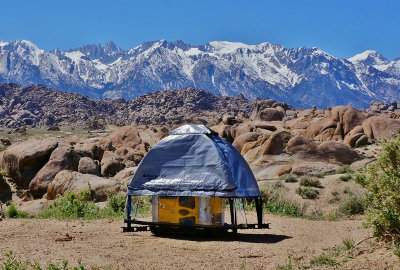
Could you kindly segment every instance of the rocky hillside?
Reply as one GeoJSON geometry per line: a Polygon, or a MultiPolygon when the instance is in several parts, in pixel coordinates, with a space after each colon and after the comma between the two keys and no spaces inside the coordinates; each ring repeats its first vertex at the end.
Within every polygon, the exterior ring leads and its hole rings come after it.
{"type": "Polygon", "coordinates": [[[22,85],[39,84],[66,91],[79,93],[97,98],[105,97],[129,99],[163,89],[180,89],[190,87],[204,89],[217,95],[234,96],[241,94],[250,99],[261,98],[269,98],[290,104],[296,107],[326,107],[350,103],[357,107],[367,107],[370,101],[377,99],[387,102],[400,99],[400,60],[387,60],[376,51],[366,51],[348,59],[336,57],[318,48],[286,48],[277,44],[263,43],[255,45],[218,41],[198,46],[187,44],[181,41],[169,42],[163,40],[145,43],[128,50],[122,50],[112,43],[101,45],[89,45],[67,51],[58,50],[44,51],[31,42],[23,40],[10,42],[0,42],[0,82],[14,82],[22,85]]]}
{"type": "MultiPolygon", "coordinates": [[[[327,205],[326,209],[332,209],[338,196],[345,198],[349,192],[341,192],[352,186],[354,194],[362,189],[354,183],[347,183],[348,179],[338,182],[340,170],[356,170],[364,167],[376,157],[377,142],[400,134],[400,111],[393,105],[375,104],[367,111],[361,111],[349,106],[340,106],[325,110],[312,109],[304,110],[294,110],[285,104],[268,100],[259,100],[251,105],[243,98],[221,98],[202,91],[187,89],[176,92],[162,92],[140,98],[130,102],[118,101],[101,101],[97,103],[77,95],[52,92],[40,87],[34,88],[18,88],[18,93],[7,104],[31,109],[31,113],[37,115],[44,110],[63,105],[66,110],[58,108],[65,114],[79,112],[85,117],[99,112],[110,117],[122,114],[118,107],[128,107],[131,111],[141,115],[144,122],[150,121],[152,110],[157,112],[156,120],[169,121],[175,115],[181,115],[185,112],[191,112],[193,117],[198,117],[198,113],[209,112],[209,126],[222,137],[231,142],[248,162],[261,185],[282,182],[279,188],[284,196],[291,196],[291,200],[305,200],[311,212],[315,206],[327,205]],[[315,188],[301,187],[308,178],[318,184],[315,188]],[[52,97],[46,103],[48,107],[37,107],[41,100],[52,97]],[[241,113],[224,115],[224,112],[238,110],[241,105],[243,109],[241,113]],[[302,190],[314,193],[312,199],[301,193],[302,190]],[[290,177],[292,182],[284,182],[284,177],[290,177]],[[31,101],[24,101],[24,97],[29,94],[31,101]],[[298,181],[303,176],[306,180],[298,181]]],[[[116,127],[111,134],[95,134],[87,138],[75,135],[69,136],[38,137],[9,142],[4,151],[0,152],[0,168],[2,172],[0,179],[0,201],[7,201],[12,198],[22,204],[33,199],[51,200],[68,191],[77,191],[91,186],[95,200],[100,202],[107,199],[107,193],[124,191],[138,164],[151,147],[167,134],[173,125],[135,125],[116,127]]],[[[10,89],[15,90],[15,86],[2,87],[2,97],[8,97],[10,89]]]]}
{"type": "Polygon", "coordinates": [[[183,89],[175,91],[168,91],[158,92],[128,101],[122,100],[93,100],[78,94],[66,93],[49,89],[43,86],[20,87],[14,84],[1,84],[0,89],[0,126],[8,128],[29,127],[49,127],[62,126],[98,129],[107,124],[119,125],[138,124],[177,124],[185,122],[199,122],[206,123],[216,121],[225,113],[237,114],[241,113],[246,114],[250,111],[251,102],[241,96],[237,97],[227,97],[215,96],[209,92],[192,89],[183,89]]]}

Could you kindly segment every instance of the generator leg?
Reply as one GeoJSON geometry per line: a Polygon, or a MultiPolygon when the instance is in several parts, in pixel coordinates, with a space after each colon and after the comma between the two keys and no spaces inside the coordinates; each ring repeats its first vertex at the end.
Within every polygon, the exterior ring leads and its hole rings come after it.
{"type": "Polygon", "coordinates": [[[126,202],[125,211],[126,209],[126,220],[127,228],[130,229],[132,224],[131,211],[132,205],[131,200],[131,196],[129,195],[127,195],[126,202]]]}
{"type": "Polygon", "coordinates": [[[256,208],[257,218],[258,226],[260,226],[261,227],[263,223],[263,204],[262,199],[263,198],[259,197],[255,199],[256,208]]]}
{"type": "Polygon", "coordinates": [[[236,225],[237,227],[236,211],[234,203],[234,199],[229,199],[230,212],[231,218],[231,223],[233,227],[232,230],[232,231],[235,235],[237,233],[237,229],[236,225]]]}

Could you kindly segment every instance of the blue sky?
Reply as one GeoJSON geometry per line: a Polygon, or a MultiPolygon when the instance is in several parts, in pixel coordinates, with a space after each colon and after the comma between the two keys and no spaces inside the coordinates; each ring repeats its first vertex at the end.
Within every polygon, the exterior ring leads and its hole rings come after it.
{"type": "Polygon", "coordinates": [[[265,0],[148,0],[144,1],[124,0],[107,1],[103,0],[34,0],[13,0],[0,3],[0,40],[29,39],[45,49],[77,47],[84,44],[105,42],[111,40],[123,48],[130,48],[144,41],[163,39],[170,40],[180,39],[193,44],[201,44],[214,40],[239,41],[252,44],[266,41],[282,44],[287,47],[319,47],[337,56],[350,56],[366,49],[375,49],[389,58],[400,57],[400,1],[396,0],[265,0]]]}

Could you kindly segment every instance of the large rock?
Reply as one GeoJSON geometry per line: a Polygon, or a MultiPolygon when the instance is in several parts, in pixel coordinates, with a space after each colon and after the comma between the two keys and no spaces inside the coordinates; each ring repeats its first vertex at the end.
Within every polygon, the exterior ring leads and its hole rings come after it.
{"type": "Polygon", "coordinates": [[[285,149],[287,144],[291,137],[290,133],[286,131],[276,131],[269,137],[267,141],[264,142],[261,146],[258,152],[262,155],[278,155],[284,152],[285,149]]]}
{"type": "Polygon", "coordinates": [[[366,114],[362,112],[357,110],[350,106],[338,106],[331,109],[332,110],[327,110],[324,117],[311,121],[309,125],[306,129],[304,134],[307,138],[321,141],[325,141],[336,140],[336,141],[343,140],[348,133],[355,127],[360,125],[367,118],[366,114]]]}
{"type": "Polygon", "coordinates": [[[400,120],[396,119],[392,119],[387,117],[381,116],[373,116],[363,121],[362,125],[364,133],[372,140],[388,139],[400,133],[400,120]]]}
{"type": "Polygon", "coordinates": [[[302,152],[311,152],[316,150],[317,146],[314,142],[302,136],[296,136],[294,137],[293,137],[288,141],[286,149],[288,153],[295,154],[293,153],[302,152]]]}
{"type": "Polygon", "coordinates": [[[137,128],[133,126],[126,126],[117,129],[111,134],[107,137],[101,140],[100,145],[104,148],[109,150],[113,148],[115,149],[123,146],[137,149],[141,149],[144,151],[146,151],[144,143],[137,128]]]}
{"type": "Polygon", "coordinates": [[[121,188],[124,192],[125,191],[127,190],[127,186],[132,179],[137,169],[137,167],[129,167],[127,168],[126,168],[117,173],[113,178],[115,180],[119,183],[121,184],[121,188]]]}
{"type": "Polygon", "coordinates": [[[364,131],[361,125],[355,127],[348,133],[347,134],[344,139],[344,143],[350,146],[351,147],[357,147],[362,146],[362,143],[368,143],[368,139],[366,135],[365,136],[364,131]],[[365,139],[366,137],[366,141],[365,139]]]}
{"type": "Polygon", "coordinates": [[[328,141],[329,142],[324,142],[319,145],[317,149],[319,157],[333,163],[351,164],[353,162],[359,159],[360,159],[360,157],[358,153],[350,148],[346,145],[340,142],[328,141]]]}
{"type": "Polygon", "coordinates": [[[137,165],[143,158],[145,154],[144,152],[128,147],[120,147],[114,152],[118,160],[121,160],[125,167],[133,167],[137,165]]]}
{"type": "Polygon", "coordinates": [[[337,122],[331,119],[323,118],[321,119],[317,119],[309,123],[308,127],[306,129],[304,134],[306,138],[311,139],[321,140],[322,141],[328,139],[328,140],[332,139],[333,134],[334,134],[337,127],[337,122]]]}
{"type": "Polygon", "coordinates": [[[222,119],[222,122],[227,125],[235,125],[233,124],[237,123],[237,118],[236,120],[235,116],[228,115],[224,115],[222,119]]]}
{"type": "Polygon", "coordinates": [[[235,138],[233,145],[239,152],[241,151],[243,147],[246,143],[256,141],[260,135],[261,134],[259,134],[255,132],[249,132],[244,134],[243,134],[235,138]]]}
{"type": "Polygon", "coordinates": [[[51,155],[49,160],[40,170],[32,180],[29,186],[29,189],[32,195],[36,198],[38,198],[42,196],[46,193],[48,184],[53,180],[57,173],[63,170],[77,170],[80,157],[73,149],[71,146],[65,145],[61,145],[55,149],[51,155]]]}
{"type": "Polygon", "coordinates": [[[338,107],[334,107],[331,111],[331,119],[335,121],[340,123],[342,129],[340,133],[344,136],[342,138],[355,127],[362,124],[362,123],[366,118],[366,114],[353,108],[352,106],[336,106],[338,107]]]}
{"type": "Polygon", "coordinates": [[[98,161],[96,161],[89,157],[84,157],[80,158],[78,166],[78,172],[85,174],[90,174],[99,175],[100,173],[100,169],[98,161]]]}
{"type": "Polygon", "coordinates": [[[284,113],[280,110],[273,108],[267,108],[258,112],[255,119],[265,121],[281,121],[284,117],[284,113]]]}
{"type": "Polygon", "coordinates": [[[67,170],[63,170],[57,174],[53,181],[49,184],[47,192],[47,199],[51,200],[56,198],[58,194],[59,196],[67,192],[78,192],[89,189],[93,195],[96,201],[105,201],[109,193],[116,193],[120,191],[121,187],[119,183],[115,180],[106,178],[99,177],[94,175],[86,174],[80,174],[82,173],[67,170]]]}
{"type": "Polygon", "coordinates": [[[0,175],[0,203],[5,203],[11,200],[12,198],[12,193],[11,189],[9,185],[6,181],[2,175],[0,175]]]}
{"type": "Polygon", "coordinates": [[[251,119],[254,120],[276,121],[279,121],[283,119],[285,110],[289,108],[287,104],[277,102],[273,100],[258,100],[253,103],[252,108],[251,119]]]}
{"type": "Polygon", "coordinates": [[[52,151],[56,148],[58,143],[53,140],[48,139],[44,140],[31,140],[10,146],[6,151],[4,151],[0,161],[0,165],[5,174],[16,184],[17,188],[21,188],[23,189],[27,188],[31,180],[44,165],[48,161],[52,151]]]}
{"type": "Polygon", "coordinates": [[[295,156],[297,160],[313,161],[317,162],[319,161],[337,164],[350,164],[360,159],[360,155],[355,151],[345,144],[340,142],[332,141],[328,141],[322,143],[316,147],[310,147],[308,151],[300,151],[296,152],[295,156]]]}
{"type": "Polygon", "coordinates": [[[111,177],[118,173],[120,170],[124,169],[125,165],[123,164],[122,159],[117,156],[114,152],[109,151],[105,151],[103,157],[101,161],[101,174],[102,176],[111,177]]]}
{"type": "Polygon", "coordinates": [[[90,139],[80,142],[76,143],[73,147],[75,152],[80,156],[85,157],[89,157],[95,160],[101,160],[104,150],[100,147],[100,143],[99,139],[95,138],[90,139]]]}
{"type": "Polygon", "coordinates": [[[254,124],[251,122],[246,122],[244,123],[236,124],[232,126],[230,126],[229,131],[229,136],[233,139],[237,138],[237,137],[247,133],[252,132],[255,130],[254,124]]]}
{"type": "Polygon", "coordinates": [[[232,133],[232,126],[230,125],[226,125],[221,122],[217,125],[210,128],[215,132],[221,137],[232,143],[234,139],[234,137],[232,133]]]}

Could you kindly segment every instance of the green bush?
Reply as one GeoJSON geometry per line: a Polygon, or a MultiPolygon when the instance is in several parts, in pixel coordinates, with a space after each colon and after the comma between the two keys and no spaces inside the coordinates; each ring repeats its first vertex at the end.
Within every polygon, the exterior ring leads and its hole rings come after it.
{"type": "Polygon", "coordinates": [[[364,203],[365,205],[364,198],[354,195],[349,195],[339,206],[339,212],[345,215],[349,216],[353,215],[362,214],[364,213],[364,203]]]}
{"type": "MultiPolygon", "coordinates": [[[[77,194],[73,193],[67,193],[57,199],[47,208],[41,211],[38,216],[41,218],[68,219],[89,219],[112,218],[122,218],[124,215],[126,195],[118,194],[109,194],[107,203],[104,208],[99,208],[91,199],[92,197],[90,191],[83,191],[77,194]]],[[[135,213],[139,213],[141,214],[147,212],[150,208],[150,201],[141,197],[135,197],[133,200],[134,207],[139,209],[134,209],[135,213]]]]}
{"type": "Polygon", "coordinates": [[[313,187],[322,188],[322,185],[319,179],[317,179],[309,177],[302,177],[299,184],[302,186],[309,187],[313,187]]]}
{"type": "Polygon", "coordinates": [[[282,177],[282,181],[283,180],[287,183],[295,183],[299,181],[297,180],[296,176],[289,174],[285,175],[282,177]]]}
{"type": "Polygon", "coordinates": [[[352,179],[352,175],[347,173],[345,174],[340,176],[339,179],[340,180],[344,182],[347,182],[351,180],[352,179]]]}
{"type": "Polygon", "coordinates": [[[304,199],[317,199],[319,195],[319,191],[315,189],[311,188],[307,186],[305,187],[300,187],[296,189],[296,193],[302,197],[304,199]]]}
{"type": "Polygon", "coordinates": [[[380,239],[393,242],[397,245],[400,245],[400,136],[390,141],[382,144],[382,150],[375,163],[368,166],[365,175],[365,186],[367,189],[367,206],[368,204],[367,217],[368,223],[373,229],[374,235],[380,239]]]}
{"type": "Polygon", "coordinates": [[[47,208],[43,210],[39,213],[39,217],[44,218],[67,219],[92,219],[98,217],[99,213],[99,209],[91,199],[91,194],[89,190],[81,192],[77,194],[73,193],[67,193],[63,196],[58,198],[47,208]]]}
{"type": "Polygon", "coordinates": [[[274,190],[264,190],[263,192],[262,190],[262,195],[265,207],[265,208],[269,213],[288,216],[299,217],[303,216],[304,214],[304,208],[297,203],[283,198],[282,194],[278,191],[274,190]]]}
{"type": "Polygon", "coordinates": [[[355,173],[353,177],[355,182],[364,187],[367,185],[366,180],[366,174],[361,172],[357,172],[359,173],[355,173]]]}
{"type": "Polygon", "coordinates": [[[22,211],[18,210],[15,204],[11,203],[7,208],[5,212],[6,217],[11,218],[25,218],[29,215],[27,213],[22,211]]]}

